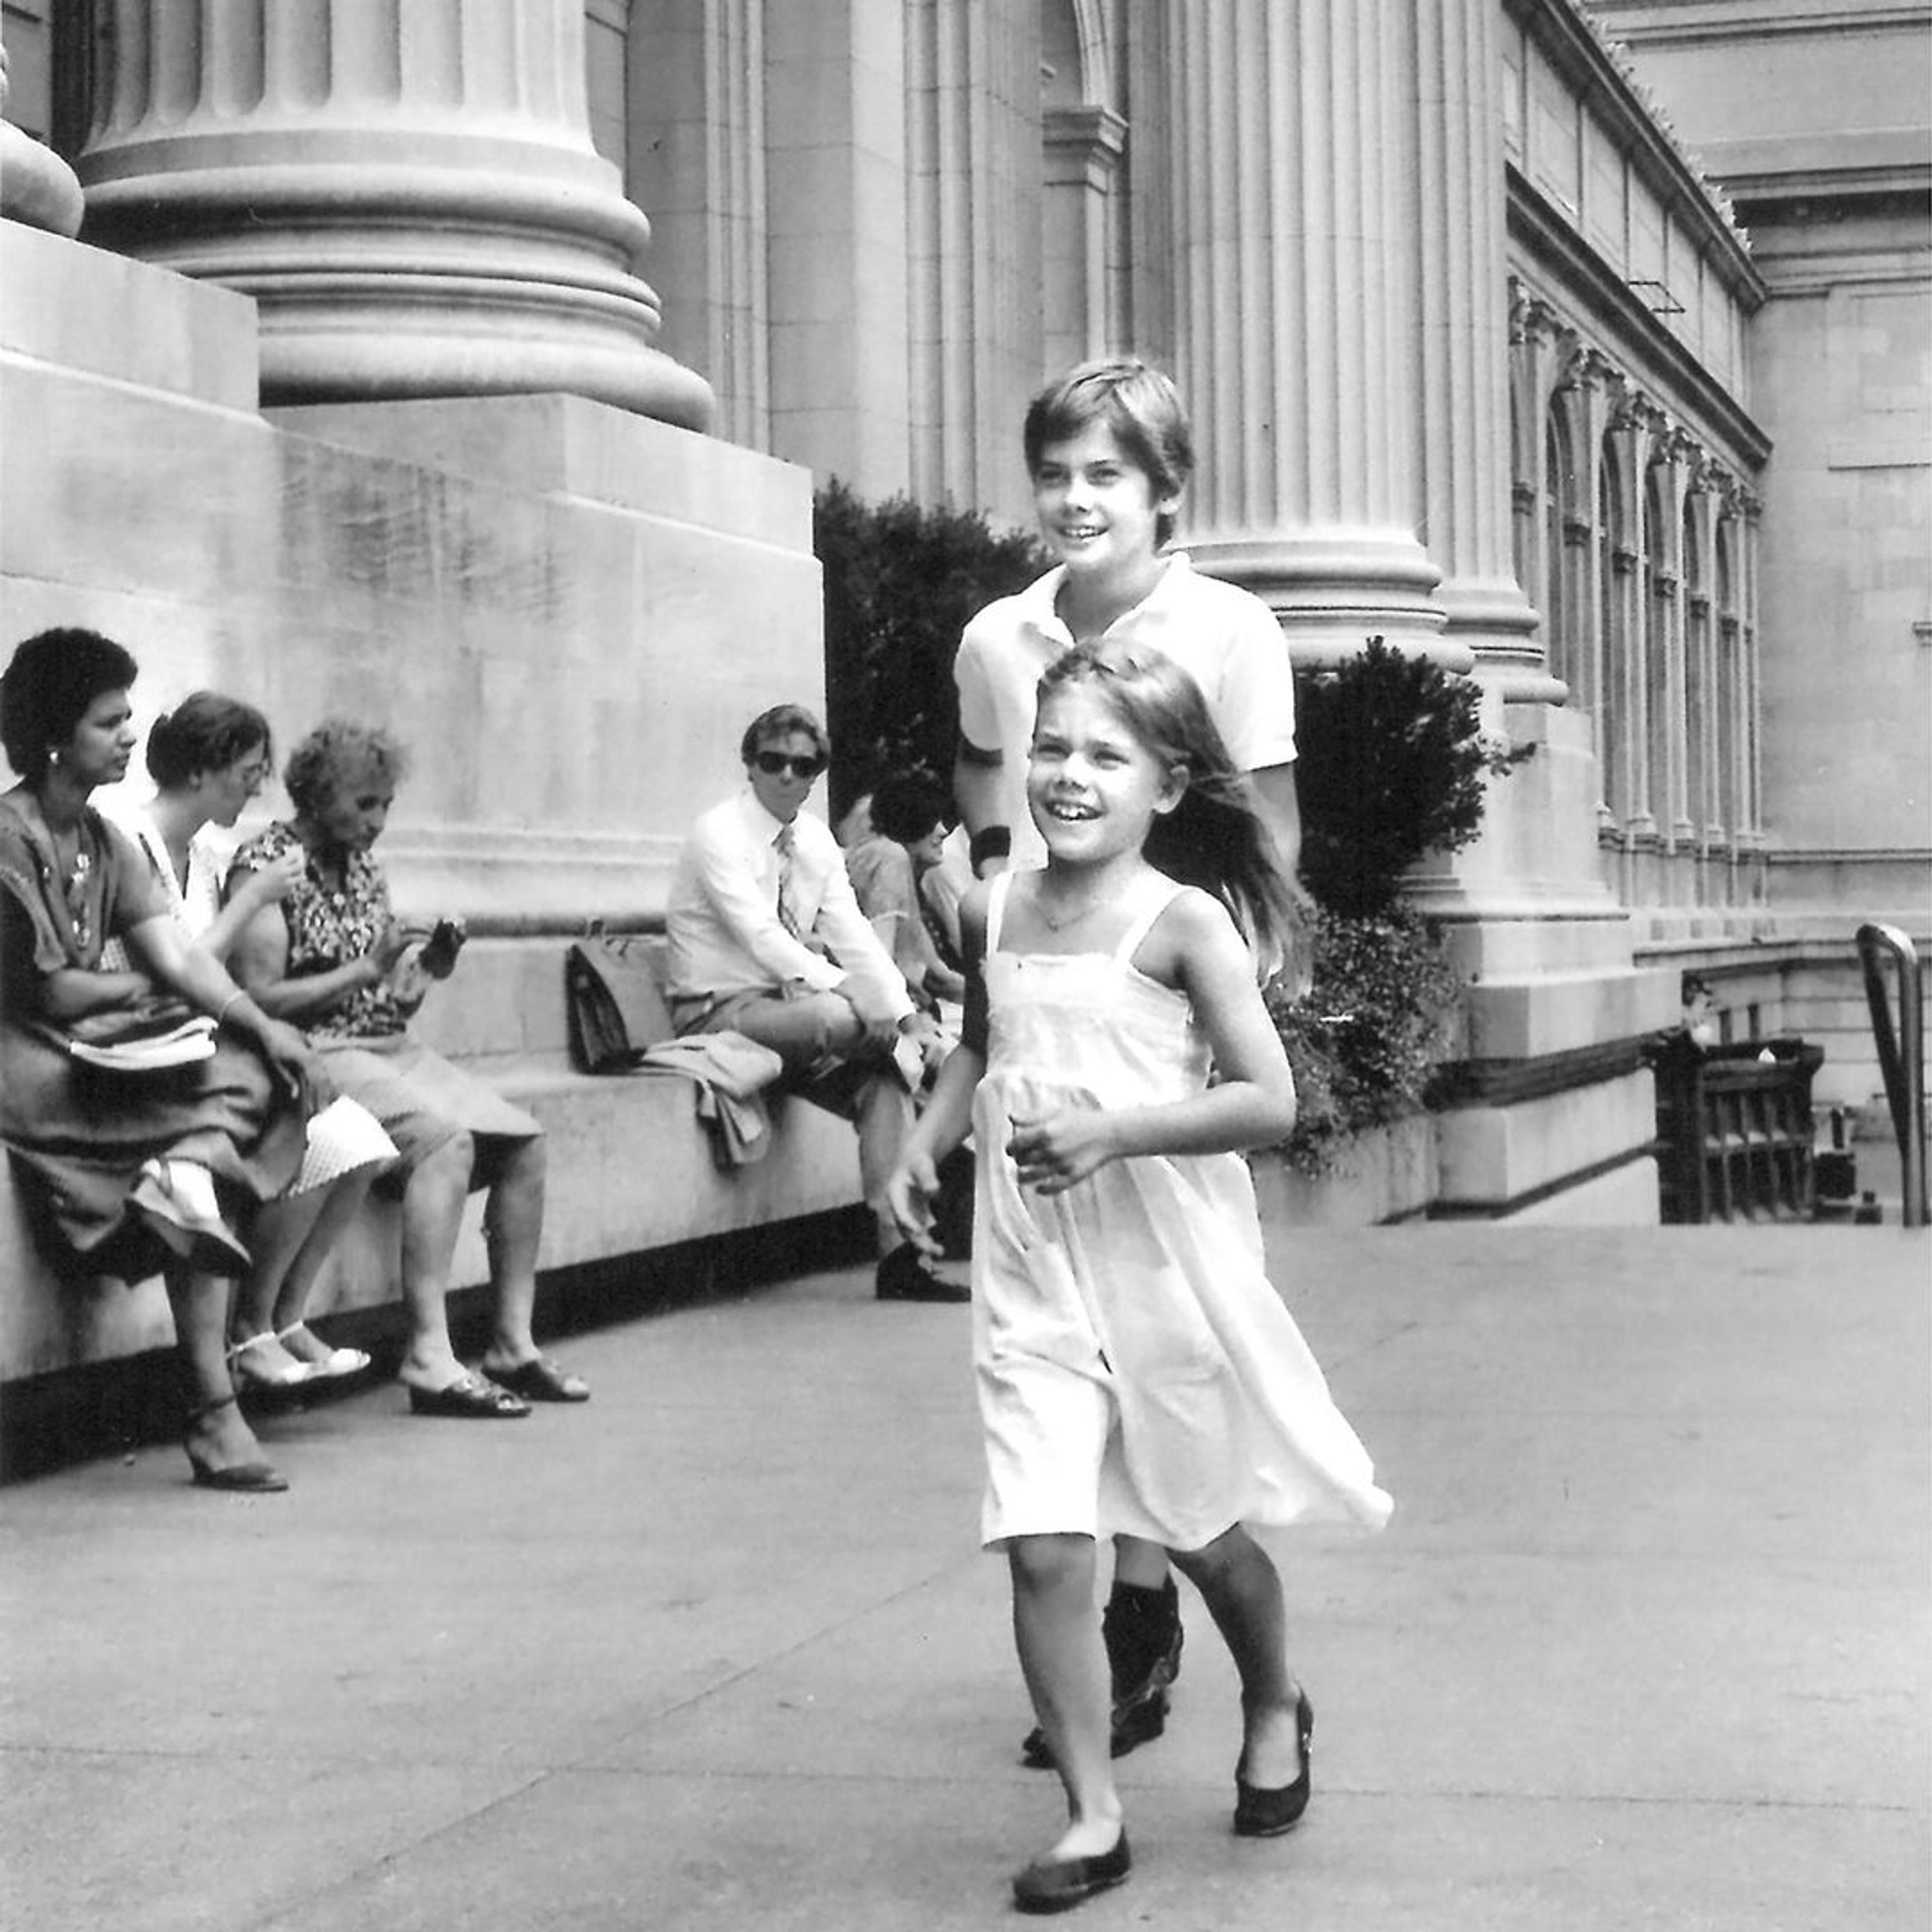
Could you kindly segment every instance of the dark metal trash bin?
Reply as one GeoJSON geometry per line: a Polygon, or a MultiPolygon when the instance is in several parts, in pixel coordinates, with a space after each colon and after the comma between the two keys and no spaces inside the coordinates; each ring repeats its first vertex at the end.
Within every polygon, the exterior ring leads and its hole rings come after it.
{"type": "Polygon", "coordinates": [[[1814,1195],[1812,1081],[1824,1058],[1822,1048],[1790,1037],[1748,1041],[1704,1048],[1680,1030],[1655,1042],[1647,1056],[1654,1071],[1662,1219],[1666,1222],[1803,1221],[1811,1214],[1814,1195]]]}

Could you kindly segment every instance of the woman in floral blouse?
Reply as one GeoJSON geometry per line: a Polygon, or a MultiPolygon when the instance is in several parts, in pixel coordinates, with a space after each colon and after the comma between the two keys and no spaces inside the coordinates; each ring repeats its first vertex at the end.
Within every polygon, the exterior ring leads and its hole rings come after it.
{"type": "Polygon", "coordinates": [[[250,922],[236,951],[236,974],[267,1011],[304,1028],[340,1087],[376,1117],[399,1150],[398,1169],[378,1186],[402,1190],[403,1291],[412,1334],[400,1372],[416,1414],[491,1420],[527,1415],[531,1402],[587,1400],[588,1387],[540,1354],[531,1333],[546,1179],[542,1128],[530,1116],[410,1035],[406,1024],[437,968],[422,939],[394,917],[386,877],[371,849],[383,830],[404,766],[401,748],[381,729],[340,720],[323,724],[294,749],[284,776],[295,815],[250,842],[237,856],[231,891],[244,872],[298,848],[307,860],[302,881],[250,922]],[[444,1306],[465,1199],[476,1188],[487,1190],[485,1220],[495,1306],[494,1334],[478,1372],[467,1372],[454,1354],[444,1306]]]}

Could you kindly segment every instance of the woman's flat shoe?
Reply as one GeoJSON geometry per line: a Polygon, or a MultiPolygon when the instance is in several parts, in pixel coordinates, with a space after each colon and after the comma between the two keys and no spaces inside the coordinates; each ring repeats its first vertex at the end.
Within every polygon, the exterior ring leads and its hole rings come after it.
{"type": "Polygon", "coordinates": [[[410,1386],[410,1409],[415,1414],[464,1419],[514,1419],[529,1416],[531,1406],[518,1395],[479,1377],[466,1374],[439,1390],[410,1386]]]}
{"type": "Polygon", "coordinates": [[[1101,1892],[1122,1884],[1130,1875],[1132,1862],[1124,1828],[1113,1849],[1095,1856],[1034,1861],[1012,1880],[1014,1904],[1022,1912],[1042,1915],[1070,1909],[1101,1892]]]}
{"type": "Polygon", "coordinates": [[[496,1384],[532,1402],[575,1403],[589,1401],[591,1391],[583,1378],[568,1373],[550,1358],[539,1357],[528,1362],[502,1369],[483,1365],[478,1372],[496,1384]]]}
{"type": "Polygon", "coordinates": [[[1285,1833],[1298,1822],[1305,1811],[1311,1794],[1311,1757],[1313,1713],[1305,1694],[1298,1691],[1296,1711],[1301,1767],[1298,1776],[1288,1786],[1267,1789],[1250,1785],[1237,1774],[1238,1801],[1232,1822],[1234,1834],[1246,1837],[1270,1837],[1285,1833]]]}

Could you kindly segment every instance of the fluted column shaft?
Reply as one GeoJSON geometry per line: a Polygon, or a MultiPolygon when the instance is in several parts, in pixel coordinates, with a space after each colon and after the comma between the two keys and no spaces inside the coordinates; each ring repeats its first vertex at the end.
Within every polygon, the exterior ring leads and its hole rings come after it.
{"type": "Polygon", "coordinates": [[[1444,574],[1436,596],[1447,612],[1447,634],[1472,649],[1478,674],[1507,699],[1562,700],[1564,688],[1550,675],[1534,608],[1514,575],[1510,539],[1506,182],[1495,0],[1427,0],[1416,8],[1418,164],[1412,176],[1420,200],[1412,228],[1419,250],[1420,326],[1413,404],[1420,433],[1420,465],[1430,551],[1444,574]]]}
{"type": "Polygon", "coordinates": [[[634,272],[650,230],[589,138],[581,0],[108,0],[112,23],[105,84],[79,171],[88,189],[89,239],[252,295],[261,306],[263,400],[285,402],[545,390],[579,393],[694,428],[708,420],[711,397],[702,380],[655,350],[658,298],[634,272]]]}
{"type": "Polygon", "coordinates": [[[1407,233],[1401,188],[1408,162],[1403,45],[1414,28],[1406,4],[1333,8],[1309,0],[1220,0],[1220,4],[1163,8],[1165,173],[1174,246],[1173,359],[1202,442],[1202,466],[1186,516],[1187,544],[1204,566],[1247,584],[1271,603],[1304,661],[1353,652],[1370,632],[1439,656],[1444,614],[1432,594],[1441,574],[1423,548],[1417,451],[1408,428],[1418,260],[1407,233]]]}

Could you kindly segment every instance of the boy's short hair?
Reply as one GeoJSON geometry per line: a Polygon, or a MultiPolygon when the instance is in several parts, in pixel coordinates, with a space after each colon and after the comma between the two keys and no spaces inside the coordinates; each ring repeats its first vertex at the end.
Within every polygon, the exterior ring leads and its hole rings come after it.
{"type": "Polygon", "coordinates": [[[813,740],[819,758],[829,763],[831,748],[826,728],[814,714],[798,704],[788,704],[773,706],[754,718],[746,728],[741,742],[741,762],[748,765],[761,746],[769,739],[801,733],[813,740]]]}
{"type": "MultiPolygon", "coordinates": [[[[1164,373],[1136,358],[1094,358],[1076,365],[1039,392],[1030,404],[1023,425],[1023,446],[1029,474],[1036,474],[1046,446],[1075,437],[1095,422],[1104,423],[1132,460],[1148,474],[1157,496],[1180,495],[1193,473],[1196,460],[1190,425],[1175,385],[1164,373]]],[[[1176,518],[1163,512],[1156,520],[1156,541],[1164,545],[1172,536],[1176,518]]]]}

